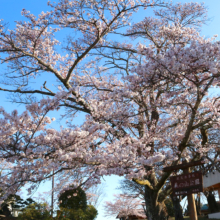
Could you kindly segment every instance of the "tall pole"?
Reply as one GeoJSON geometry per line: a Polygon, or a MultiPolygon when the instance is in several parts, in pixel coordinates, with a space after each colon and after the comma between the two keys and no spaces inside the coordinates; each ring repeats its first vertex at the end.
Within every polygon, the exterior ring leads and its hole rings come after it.
{"type": "Polygon", "coordinates": [[[53,218],[54,201],[54,169],[53,171],[52,182],[52,186],[51,199],[51,215],[53,218]]]}
{"type": "MultiPolygon", "coordinates": [[[[195,201],[194,194],[189,194],[191,195],[187,195],[188,203],[188,207],[189,211],[188,209],[189,212],[190,220],[198,220],[198,216],[197,215],[195,201]]],[[[183,170],[185,174],[186,173],[190,173],[190,169],[189,167],[183,170]]]]}
{"type": "Polygon", "coordinates": [[[196,212],[196,208],[194,194],[191,194],[187,196],[188,200],[189,211],[190,219],[191,220],[198,220],[197,214],[196,212]]]}

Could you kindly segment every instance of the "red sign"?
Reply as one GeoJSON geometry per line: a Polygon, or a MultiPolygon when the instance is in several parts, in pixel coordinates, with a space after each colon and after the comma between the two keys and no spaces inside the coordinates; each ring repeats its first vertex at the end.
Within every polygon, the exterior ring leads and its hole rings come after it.
{"type": "Polygon", "coordinates": [[[186,195],[194,193],[203,192],[203,176],[201,172],[196,172],[192,173],[189,173],[181,175],[170,177],[173,194],[177,196],[178,195],[186,195]]]}

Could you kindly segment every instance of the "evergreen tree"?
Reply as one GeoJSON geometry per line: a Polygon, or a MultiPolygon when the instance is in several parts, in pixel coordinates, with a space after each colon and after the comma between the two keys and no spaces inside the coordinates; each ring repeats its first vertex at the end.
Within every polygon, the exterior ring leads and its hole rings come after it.
{"type": "Polygon", "coordinates": [[[94,206],[90,205],[87,205],[87,199],[86,194],[84,190],[80,188],[75,189],[67,190],[65,192],[61,194],[59,198],[59,202],[60,212],[58,218],[59,220],[63,219],[68,220],[91,220],[95,219],[98,213],[94,206]]]}

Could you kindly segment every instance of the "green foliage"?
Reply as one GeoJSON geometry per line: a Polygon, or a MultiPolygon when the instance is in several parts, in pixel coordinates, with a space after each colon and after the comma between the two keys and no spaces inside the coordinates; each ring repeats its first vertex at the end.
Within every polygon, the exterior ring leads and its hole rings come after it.
{"type": "Polygon", "coordinates": [[[96,217],[98,213],[94,206],[90,205],[87,205],[87,199],[86,194],[84,190],[80,188],[72,190],[68,190],[61,194],[59,198],[60,206],[59,204],[60,209],[60,213],[59,211],[56,219],[63,220],[94,220],[96,217]]]}
{"type": "Polygon", "coordinates": [[[87,220],[91,220],[95,219],[98,214],[98,212],[94,206],[92,205],[88,205],[87,208],[86,212],[87,214],[87,220]]]}
{"type": "Polygon", "coordinates": [[[35,203],[35,201],[33,199],[29,198],[25,200],[23,200],[20,196],[16,195],[13,195],[9,197],[9,201],[11,199],[13,201],[12,204],[12,208],[18,208],[23,209],[30,205],[31,204],[35,203]]]}
{"type": "Polygon", "coordinates": [[[76,210],[80,209],[85,210],[87,206],[87,199],[86,194],[84,190],[80,188],[78,188],[76,189],[68,190],[61,194],[59,198],[60,205],[58,205],[62,208],[66,208],[69,209],[76,210]]]}
{"type": "Polygon", "coordinates": [[[45,203],[41,204],[35,203],[31,203],[33,204],[29,204],[26,208],[24,208],[22,213],[20,214],[19,215],[17,219],[20,220],[47,220],[51,219],[51,217],[49,211],[47,209],[47,205],[45,203]]]}
{"type": "Polygon", "coordinates": [[[56,219],[59,220],[94,220],[96,217],[98,213],[94,206],[90,205],[88,205],[85,210],[80,209],[76,210],[73,209],[61,208],[59,213],[56,219]]]}
{"type": "Polygon", "coordinates": [[[11,205],[12,209],[16,208],[20,209],[24,209],[27,206],[33,203],[35,203],[33,202],[35,201],[30,198],[26,199],[28,200],[24,200],[18,195],[13,195],[11,194],[4,202],[1,206],[0,209],[0,214],[7,216],[11,216],[11,211],[9,209],[9,204],[11,205]]]}

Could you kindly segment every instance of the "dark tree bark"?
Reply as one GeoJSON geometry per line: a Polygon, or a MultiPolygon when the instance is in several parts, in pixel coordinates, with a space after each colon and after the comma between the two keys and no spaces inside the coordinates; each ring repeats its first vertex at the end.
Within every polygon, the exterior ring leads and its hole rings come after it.
{"type": "Polygon", "coordinates": [[[175,215],[175,220],[181,220],[185,219],[183,217],[182,208],[180,204],[180,198],[177,197],[173,195],[171,196],[173,203],[175,215]]]}
{"type": "Polygon", "coordinates": [[[206,195],[209,207],[210,213],[214,213],[219,211],[219,208],[214,195],[212,191],[209,191],[209,192],[204,195],[206,195]]]}
{"type": "Polygon", "coordinates": [[[5,216],[6,217],[11,217],[12,216],[10,211],[8,207],[8,204],[4,204],[1,208],[0,213],[1,214],[5,216]]]}
{"type": "Polygon", "coordinates": [[[148,220],[163,220],[167,219],[168,214],[167,214],[166,210],[166,206],[165,206],[164,202],[159,203],[158,200],[158,192],[149,188],[148,186],[145,186],[145,200],[147,211],[147,216],[148,220]]]}

